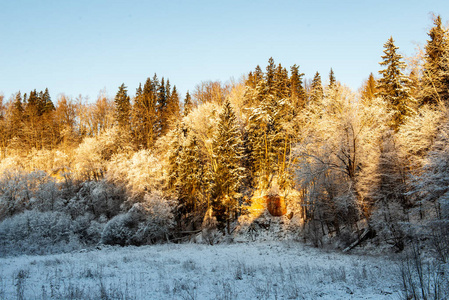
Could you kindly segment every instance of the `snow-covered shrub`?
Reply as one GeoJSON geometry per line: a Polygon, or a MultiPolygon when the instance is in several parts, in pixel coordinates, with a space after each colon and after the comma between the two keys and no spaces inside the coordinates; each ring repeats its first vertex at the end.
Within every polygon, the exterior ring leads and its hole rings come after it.
{"type": "Polygon", "coordinates": [[[173,211],[173,204],[170,200],[165,198],[159,193],[154,192],[154,193],[145,195],[144,202],[140,205],[144,210],[146,218],[143,224],[141,224],[138,235],[135,237],[141,240],[142,238],[149,242],[155,241],[159,239],[163,239],[175,225],[173,211]]]}
{"type": "Polygon", "coordinates": [[[104,180],[100,181],[87,181],[82,183],[80,188],[76,194],[69,200],[66,209],[72,218],[76,218],[86,213],[90,213],[97,219],[104,215],[106,219],[110,219],[116,215],[121,211],[121,205],[125,202],[126,198],[125,190],[120,186],[108,182],[104,180]]]}
{"type": "Polygon", "coordinates": [[[32,209],[35,207],[41,210],[46,210],[51,209],[58,197],[58,191],[52,178],[42,171],[37,171],[29,173],[25,173],[24,171],[5,171],[0,178],[0,219],[22,212],[26,209],[32,209]]]}
{"type": "Polygon", "coordinates": [[[133,208],[126,213],[117,215],[108,222],[105,226],[103,231],[101,235],[101,243],[105,244],[114,245],[119,245],[123,246],[133,244],[133,238],[137,231],[138,231],[139,223],[143,217],[140,211],[133,208]]]}
{"type": "Polygon", "coordinates": [[[37,209],[41,211],[49,211],[62,210],[64,205],[60,197],[61,195],[60,189],[59,189],[57,184],[54,179],[50,177],[45,177],[46,181],[41,181],[34,194],[34,197],[30,201],[32,209],[37,209]]]}
{"type": "Polygon", "coordinates": [[[24,253],[33,254],[43,254],[67,251],[80,248],[77,238],[72,233],[72,221],[69,216],[61,212],[51,212],[25,211],[25,212],[3,220],[0,224],[0,255],[20,254],[24,253]]]}
{"type": "Polygon", "coordinates": [[[99,243],[101,238],[101,234],[104,228],[105,224],[96,220],[95,221],[95,216],[90,213],[86,213],[78,217],[73,221],[72,232],[78,237],[80,242],[85,245],[94,245],[99,243]]]}
{"type": "Polygon", "coordinates": [[[125,184],[133,200],[141,201],[144,194],[161,188],[163,181],[163,167],[159,159],[148,150],[144,149],[135,153],[130,157],[126,154],[122,153],[115,155],[108,164],[108,171],[106,176],[109,181],[119,184],[125,184]]]}
{"type": "Polygon", "coordinates": [[[128,212],[116,216],[107,223],[103,231],[101,238],[101,242],[105,244],[122,245],[127,245],[131,244],[136,245],[146,244],[155,242],[164,238],[174,226],[174,217],[172,211],[172,206],[169,201],[156,192],[145,196],[145,201],[142,203],[136,203],[128,212]]]}

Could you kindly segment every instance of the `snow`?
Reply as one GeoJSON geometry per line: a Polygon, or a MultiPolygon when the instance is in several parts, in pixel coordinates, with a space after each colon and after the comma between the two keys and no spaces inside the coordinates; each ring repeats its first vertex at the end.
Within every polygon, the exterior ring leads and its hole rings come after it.
{"type": "Polygon", "coordinates": [[[105,247],[101,249],[45,256],[27,256],[0,258],[0,299],[318,299],[399,299],[401,288],[398,263],[385,257],[349,255],[312,248],[296,242],[256,242],[212,245],[198,244],[170,244],[136,247],[105,247]]]}

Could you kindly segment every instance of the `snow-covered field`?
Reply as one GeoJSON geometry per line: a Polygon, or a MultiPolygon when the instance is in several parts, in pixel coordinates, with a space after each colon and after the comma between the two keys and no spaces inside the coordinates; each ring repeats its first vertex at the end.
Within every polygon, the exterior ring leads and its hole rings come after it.
{"type": "Polygon", "coordinates": [[[342,254],[314,249],[295,242],[267,242],[265,243],[248,243],[224,244],[211,246],[200,244],[172,244],[138,247],[113,247],[90,251],[42,256],[25,256],[4,258],[0,258],[0,299],[318,299],[399,299],[401,287],[397,264],[385,258],[342,254]]]}

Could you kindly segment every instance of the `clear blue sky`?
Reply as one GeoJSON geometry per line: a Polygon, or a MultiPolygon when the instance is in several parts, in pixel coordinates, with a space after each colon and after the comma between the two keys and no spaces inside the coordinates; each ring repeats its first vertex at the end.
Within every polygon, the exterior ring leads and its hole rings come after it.
{"type": "Polygon", "coordinates": [[[449,0],[398,1],[389,0],[375,1],[281,1],[211,1],[102,1],[66,0],[44,1],[0,0],[0,91],[7,99],[19,90],[23,93],[33,89],[42,90],[48,87],[54,103],[61,92],[76,98],[80,94],[94,101],[101,90],[105,88],[109,96],[113,97],[121,83],[127,84],[130,95],[134,95],[137,86],[155,73],[170,79],[182,96],[202,81],[211,80],[227,81],[233,76],[236,80],[259,64],[264,69],[270,56],[286,67],[297,64],[308,79],[318,70],[326,81],[331,66],[338,80],[354,89],[358,88],[371,72],[377,74],[384,44],[391,35],[403,55],[413,55],[417,43],[423,46],[432,25],[431,13],[441,14],[443,21],[449,20],[449,0]]]}

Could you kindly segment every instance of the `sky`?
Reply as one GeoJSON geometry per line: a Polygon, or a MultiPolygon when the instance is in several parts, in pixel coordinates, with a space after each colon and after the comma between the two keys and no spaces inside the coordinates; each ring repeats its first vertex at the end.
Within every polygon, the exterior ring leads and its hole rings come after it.
{"type": "Polygon", "coordinates": [[[182,99],[188,90],[192,92],[200,82],[209,80],[225,82],[239,79],[260,64],[264,70],[270,57],[288,69],[296,63],[308,79],[319,71],[325,84],[331,67],[339,81],[356,91],[372,72],[377,75],[384,44],[391,35],[403,56],[413,56],[417,46],[423,46],[428,38],[427,32],[432,26],[432,13],[440,14],[445,24],[449,18],[449,0],[398,1],[323,1],[317,0],[277,1],[233,1],[195,1],[183,0],[162,1],[28,0],[0,0],[0,93],[7,99],[19,91],[23,93],[48,88],[54,103],[61,94],[75,98],[81,96],[89,101],[95,101],[101,92],[113,98],[122,82],[127,86],[129,95],[133,96],[139,84],[155,74],[170,80],[171,86],[175,84],[182,99]]]}

